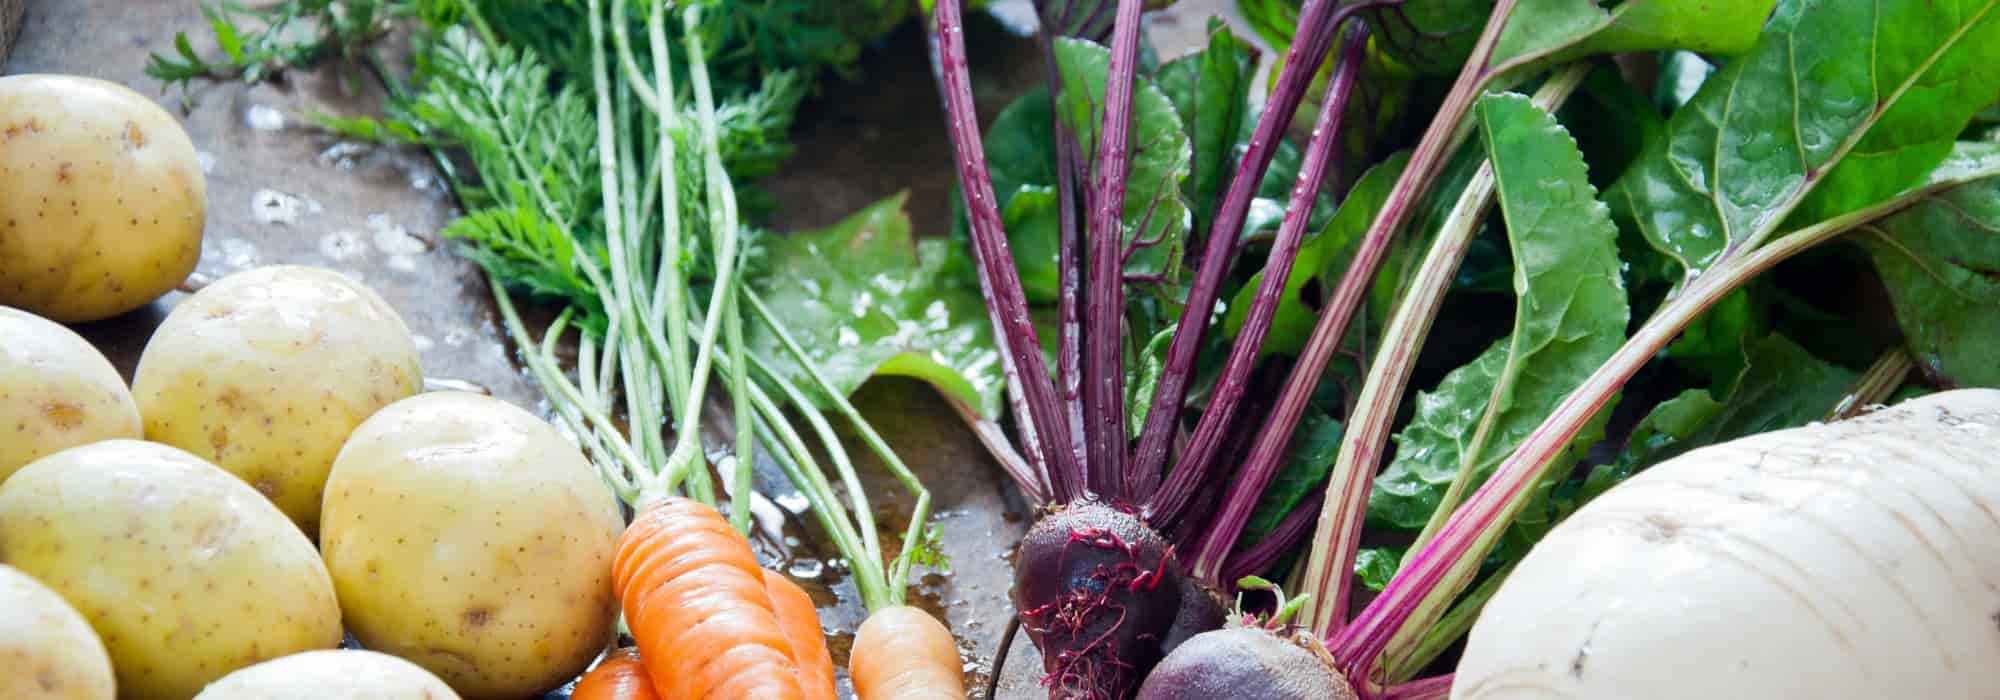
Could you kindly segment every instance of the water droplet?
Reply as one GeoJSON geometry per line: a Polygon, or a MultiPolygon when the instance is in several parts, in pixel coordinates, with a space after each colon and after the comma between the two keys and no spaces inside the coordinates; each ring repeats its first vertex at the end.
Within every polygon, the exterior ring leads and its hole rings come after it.
{"type": "Polygon", "coordinates": [[[808,558],[802,558],[793,561],[787,568],[787,573],[794,578],[805,580],[814,580],[821,576],[825,567],[820,561],[808,558]]]}
{"type": "Polygon", "coordinates": [[[795,514],[800,514],[805,512],[809,506],[809,500],[801,493],[793,492],[776,496],[774,500],[782,507],[795,514]]]}
{"type": "Polygon", "coordinates": [[[369,246],[359,233],[351,230],[339,230],[321,237],[318,243],[319,253],[334,262],[348,260],[365,254],[369,246]]]}
{"type": "Polygon", "coordinates": [[[267,188],[253,193],[251,204],[253,218],[260,223],[268,225],[273,224],[290,226],[297,224],[303,213],[317,208],[317,204],[292,195],[267,188]]]}
{"type": "Polygon", "coordinates": [[[367,144],[348,141],[339,141],[323,150],[318,154],[317,159],[320,165],[346,171],[352,171],[358,157],[370,151],[371,147],[367,144]]]}
{"type": "Polygon", "coordinates": [[[284,113],[270,106],[261,104],[254,104],[246,111],[244,117],[245,124],[251,128],[262,131],[276,131],[284,128],[286,120],[284,113]]]}
{"type": "Polygon", "coordinates": [[[197,151],[196,156],[197,163],[199,168],[204,175],[213,175],[219,160],[213,154],[206,151],[197,151]]]}

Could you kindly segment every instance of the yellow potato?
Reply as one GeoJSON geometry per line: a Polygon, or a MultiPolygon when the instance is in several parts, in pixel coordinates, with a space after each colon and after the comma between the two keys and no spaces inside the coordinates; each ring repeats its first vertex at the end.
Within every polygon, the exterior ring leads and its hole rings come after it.
{"type": "Polygon", "coordinates": [[[110,438],[140,438],[142,430],[136,405],[119,372],[90,343],[66,327],[16,309],[0,306],[0,483],[26,463],[63,449],[110,438]]]}
{"type": "Polygon", "coordinates": [[[611,494],[578,449],[542,420],[504,401],[470,393],[436,392],[405,399],[382,410],[359,427],[342,450],[328,479],[321,544],[349,629],[364,646],[406,658],[439,675],[462,695],[473,700],[529,697],[558,686],[584,669],[609,639],[616,607],[611,584],[611,562],[622,522],[611,494]]]}
{"type": "Polygon", "coordinates": [[[307,698],[314,700],[459,700],[459,696],[434,675],[407,661],[378,652],[355,649],[306,651],[268,661],[236,671],[211,684],[196,696],[196,700],[295,700],[307,698]]]}
{"type": "Polygon", "coordinates": [[[111,662],[101,641],[81,615],[53,591],[17,569],[0,564],[0,670],[0,698],[11,700],[112,700],[116,694],[111,662]]]}
{"type": "Polygon", "coordinates": [[[380,408],[421,390],[421,370],[413,339],[400,316],[375,292],[334,271],[302,266],[270,266],[223,277],[176,306],[148,342],[135,373],[133,387],[147,439],[179,447],[233,472],[274,502],[311,537],[317,532],[322,490],[333,459],[354,427],[380,408]]]}
{"type": "Polygon", "coordinates": [[[150,99],[116,83],[78,76],[29,74],[0,77],[0,301],[65,323],[98,320],[138,308],[169,292],[192,272],[199,258],[205,217],[205,183],[193,144],[178,122],[150,99]]]}
{"type": "Polygon", "coordinates": [[[339,610],[326,569],[309,541],[270,502],[227,473],[183,451],[154,443],[119,439],[68,449],[27,465],[0,487],[0,560],[32,576],[59,593],[89,620],[109,651],[121,699],[187,700],[211,681],[244,666],[296,652],[336,646],[341,639],[339,610]]]}

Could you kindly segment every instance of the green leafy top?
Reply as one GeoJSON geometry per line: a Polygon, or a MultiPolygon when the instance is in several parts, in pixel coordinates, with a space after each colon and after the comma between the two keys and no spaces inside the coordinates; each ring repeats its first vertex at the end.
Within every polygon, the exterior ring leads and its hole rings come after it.
{"type": "MultiPolygon", "coordinates": [[[[793,233],[768,239],[760,268],[752,276],[752,285],[805,348],[821,372],[839,390],[849,394],[875,373],[921,378],[991,418],[999,415],[1004,379],[968,251],[946,239],[913,240],[910,223],[903,209],[907,193],[884,199],[823,230],[793,233]]],[[[809,385],[803,368],[784,354],[777,338],[761,327],[752,327],[749,347],[798,384],[809,385]]]]}
{"type": "Polygon", "coordinates": [[[1418,395],[1415,418],[1397,435],[1397,457],[1378,478],[1370,499],[1370,512],[1378,521],[1410,530],[1425,525],[1440,508],[1475,486],[1535,428],[1548,413],[1621,345],[1628,314],[1615,246],[1616,232],[1603,205],[1595,199],[1580,152],[1562,127],[1523,96],[1508,94],[1483,97],[1475,112],[1492,166],[1515,266],[1516,313],[1514,331],[1467,365],[1447,375],[1434,391],[1418,395]]]}
{"type": "Polygon", "coordinates": [[[1856,239],[1869,254],[1885,283],[1909,352],[1934,380],[1945,386],[2000,386],[2000,363],[1994,360],[2000,349],[2000,180],[1989,179],[1953,188],[1890,217],[1864,227],[1856,239]]]}
{"type": "Polygon", "coordinates": [[[2000,0],[1940,0],[1936,2],[1859,3],[1842,0],[1795,0],[1781,3],[1755,47],[1707,80],[1697,96],[1672,116],[1665,139],[1647,150],[1606,196],[1658,250],[1674,258],[1691,278],[1721,258],[1759,244],[1789,219],[1809,223],[1875,203],[1919,181],[1947,154],[1962,124],[1994,97],[1986,87],[2000,77],[2000,0]]]}

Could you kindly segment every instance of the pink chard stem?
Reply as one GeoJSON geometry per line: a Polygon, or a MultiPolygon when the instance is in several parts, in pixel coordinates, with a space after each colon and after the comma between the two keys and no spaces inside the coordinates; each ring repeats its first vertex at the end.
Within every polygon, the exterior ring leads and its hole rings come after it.
{"type": "Polygon", "coordinates": [[[1083,408],[1087,471],[1090,488],[1103,497],[1126,501],[1123,466],[1126,455],[1121,323],[1124,314],[1122,209],[1126,198],[1125,182],[1130,170],[1129,147],[1133,90],[1137,68],[1138,28],[1143,3],[1139,0],[1120,0],[1113,29],[1102,123],[1093,176],[1085,293],[1088,297],[1084,309],[1083,408]]]}
{"type": "Polygon", "coordinates": [[[1484,556],[1526,500],[1524,496],[1554,459],[1610,399],[1644,365],[1701,314],[1730,293],[1779,262],[1876,218],[1888,215],[1918,199],[1906,197],[1826,220],[1749,252],[1719,262],[1662,307],[1605,362],[1563,400],[1542,423],[1495,470],[1492,476],[1454,511],[1436,537],[1417,552],[1376,599],[1328,643],[1332,654],[1350,677],[1365,677],[1395,634],[1453,572],[1462,570],[1472,557],[1484,556]]]}
{"type": "MultiPolygon", "coordinates": [[[[1361,9],[1390,3],[1363,2],[1336,9],[1336,0],[1307,0],[1301,10],[1295,35],[1282,64],[1277,83],[1259,119],[1245,153],[1232,175],[1230,186],[1205,235],[1204,248],[1185,308],[1179,320],[1130,466],[1136,495],[1147,499],[1146,516],[1157,527],[1168,527],[1177,519],[1207,475],[1185,464],[1166,477],[1165,487],[1158,487],[1179,423],[1194,364],[1225,277],[1233,261],[1251,201],[1290,122],[1330,48],[1340,19],[1361,9]]],[[[1238,376],[1236,392],[1244,378],[1238,376]]]]}
{"type": "MultiPolygon", "coordinates": [[[[1215,395],[1198,423],[1193,439],[1176,468],[1176,474],[1207,471],[1242,393],[1263,340],[1270,327],[1304,235],[1313,204],[1333,161],[1347,102],[1352,93],[1365,52],[1367,32],[1365,25],[1357,23],[1345,33],[1339,63],[1318,115],[1298,177],[1249,312],[1224,367],[1215,395]]],[[[1213,576],[1234,546],[1260,496],[1284,460],[1259,458],[1254,445],[1250,460],[1231,485],[1222,510],[1206,530],[1194,563],[1197,576],[1213,576]]]]}
{"type": "Polygon", "coordinates": [[[1077,495],[1082,466],[1075,463],[1063,417],[1036,334],[1000,216],[986,162],[969,78],[961,15],[961,0],[939,0],[936,5],[933,41],[938,54],[938,78],[945,105],[978,268],[996,338],[1011,361],[1014,381],[1019,387],[1028,414],[1020,417],[1031,431],[1046,465],[1053,498],[1063,502],[1077,495]]]}

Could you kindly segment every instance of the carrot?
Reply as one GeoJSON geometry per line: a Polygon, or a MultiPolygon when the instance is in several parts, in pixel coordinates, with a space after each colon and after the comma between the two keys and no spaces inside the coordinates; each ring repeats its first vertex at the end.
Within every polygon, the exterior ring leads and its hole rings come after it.
{"type": "Polygon", "coordinates": [[[766,569],[763,573],[764,582],[782,630],[792,646],[794,660],[798,663],[802,689],[810,700],[835,700],[834,668],[815,606],[808,595],[802,588],[782,574],[766,569]]]}
{"type": "Polygon", "coordinates": [[[623,647],[610,653],[595,667],[583,676],[574,687],[570,696],[570,700],[660,700],[635,647],[623,647]]]}
{"type": "Polygon", "coordinates": [[[772,700],[815,700],[832,694],[805,691],[818,672],[804,670],[780,621],[764,576],[747,542],[712,506],[682,497],[669,497],[641,512],[622,534],[613,564],[614,587],[655,689],[664,697],[689,700],[708,698],[768,698],[772,700]]]}
{"type": "MultiPolygon", "coordinates": [[[[764,568],[762,576],[780,626],[794,650],[806,696],[813,700],[831,700],[835,697],[832,661],[819,625],[817,610],[804,590],[784,576],[764,568]]],[[[571,700],[659,700],[637,647],[624,647],[613,652],[581,679],[572,691],[571,700]]]]}
{"type": "Polygon", "coordinates": [[[963,686],[963,669],[955,640],[943,624],[926,612],[910,606],[894,606],[881,609],[870,615],[857,632],[850,659],[850,676],[860,700],[959,700],[965,697],[963,686]]]}

